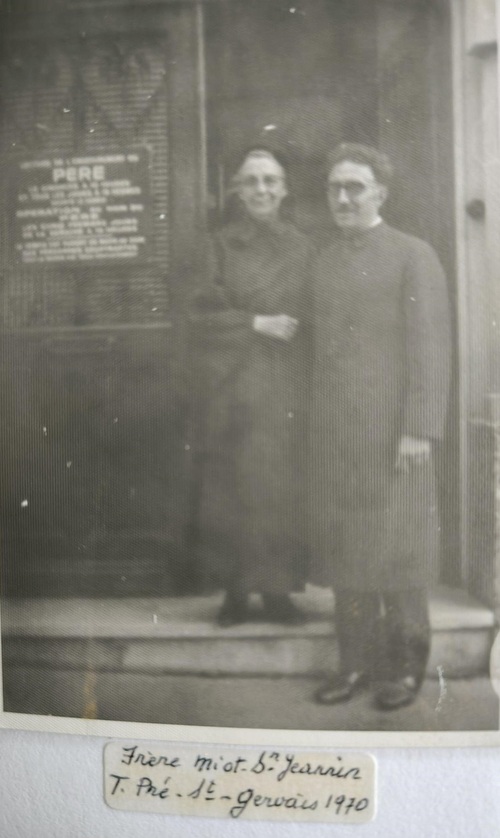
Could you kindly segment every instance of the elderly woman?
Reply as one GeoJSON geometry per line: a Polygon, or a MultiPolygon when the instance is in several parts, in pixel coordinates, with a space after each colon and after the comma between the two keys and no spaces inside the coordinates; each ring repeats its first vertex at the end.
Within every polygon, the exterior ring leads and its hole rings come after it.
{"type": "Polygon", "coordinates": [[[280,216],[280,207],[287,194],[285,171],[275,155],[264,149],[254,149],[247,154],[234,178],[234,187],[242,210],[241,217],[224,227],[209,244],[207,284],[197,296],[194,316],[198,354],[199,392],[205,393],[199,404],[198,460],[201,468],[201,495],[199,501],[200,548],[208,580],[226,589],[226,597],[218,616],[218,623],[225,627],[250,619],[249,593],[262,594],[262,619],[294,624],[304,619],[287,594],[302,587],[305,571],[302,490],[302,458],[304,454],[304,415],[307,404],[307,313],[309,246],[306,237],[280,216]]]}

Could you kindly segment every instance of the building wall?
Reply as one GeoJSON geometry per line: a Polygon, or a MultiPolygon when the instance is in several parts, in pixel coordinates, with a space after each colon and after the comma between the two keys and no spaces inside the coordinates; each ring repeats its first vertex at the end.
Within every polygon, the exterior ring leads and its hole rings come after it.
{"type": "Polygon", "coordinates": [[[454,74],[455,158],[459,347],[460,365],[460,403],[461,407],[463,511],[464,575],[471,589],[500,612],[499,470],[498,466],[499,426],[498,394],[500,390],[500,284],[500,252],[498,232],[500,220],[500,174],[497,39],[498,11],[494,0],[454,0],[451,5],[453,17],[454,74]]]}
{"type": "Polygon", "coordinates": [[[500,210],[499,198],[498,93],[498,66],[496,54],[496,17],[494,0],[454,0],[452,7],[454,19],[454,47],[455,83],[454,100],[456,141],[455,145],[456,219],[458,235],[458,267],[462,300],[461,322],[464,384],[467,391],[466,407],[468,416],[486,418],[488,414],[488,393],[494,392],[500,384],[497,372],[498,321],[497,316],[499,305],[497,276],[500,259],[497,230],[500,210]]]}

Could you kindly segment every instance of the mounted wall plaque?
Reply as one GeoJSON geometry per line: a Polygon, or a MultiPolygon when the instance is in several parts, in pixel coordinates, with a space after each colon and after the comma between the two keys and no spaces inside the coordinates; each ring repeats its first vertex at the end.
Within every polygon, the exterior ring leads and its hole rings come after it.
{"type": "Polygon", "coordinates": [[[153,247],[148,170],[148,151],[144,147],[127,152],[106,152],[71,156],[57,155],[41,155],[37,158],[24,158],[15,162],[12,182],[13,198],[11,205],[14,209],[13,240],[16,261],[28,266],[64,263],[127,262],[145,261],[152,253],[153,247]]]}

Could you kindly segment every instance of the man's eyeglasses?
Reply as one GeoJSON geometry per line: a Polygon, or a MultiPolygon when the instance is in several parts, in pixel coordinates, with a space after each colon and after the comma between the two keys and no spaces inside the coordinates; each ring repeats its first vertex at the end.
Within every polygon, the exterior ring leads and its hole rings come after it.
{"type": "Polygon", "coordinates": [[[350,199],[361,196],[366,189],[373,185],[373,183],[364,183],[357,181],[349,180],[351,181],[333,181],[328,183],[328,193],[337,199],[341,192],[345,192],[350,199]]]}

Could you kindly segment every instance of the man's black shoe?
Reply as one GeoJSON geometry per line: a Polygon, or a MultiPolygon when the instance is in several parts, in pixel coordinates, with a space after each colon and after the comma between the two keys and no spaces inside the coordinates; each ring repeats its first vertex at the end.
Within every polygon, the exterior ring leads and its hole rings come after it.
{"type": "Polygon", "coordinates": [[[406,677],[393,681],[382,683],[375,692],[375,700],[376,706],[380,709],[389,711],[408,706],[413,703],[418,693],[419,685],[417,679],[413,676],[406,676],[406,677]]]}
{"type": "Polygon", "coordinates": [[[327,705],[333,705],[350,699],[355,693],[363,688],[367,685],[368,679],[365,672],[352,672],[350,673],[339,673],[317,690],[314,696],[316,703],[327,705]]]}

